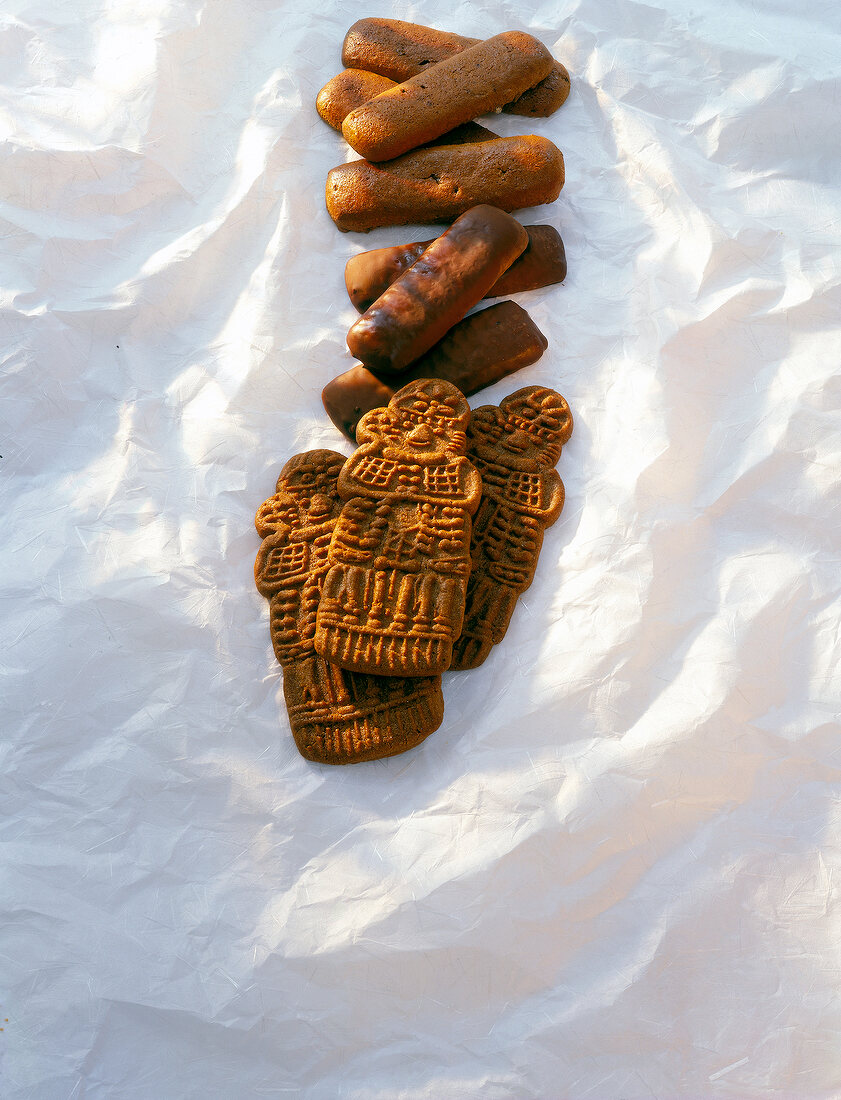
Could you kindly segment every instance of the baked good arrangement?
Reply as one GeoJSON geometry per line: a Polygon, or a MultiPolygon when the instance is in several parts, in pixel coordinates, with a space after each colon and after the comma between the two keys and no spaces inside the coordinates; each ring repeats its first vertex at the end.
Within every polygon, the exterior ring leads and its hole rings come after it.
{"type": "Polygon", "coordinates": [[[325,195],[328,214],[343,233],[390,226],[445,223],[437,237],[357,253],[346,260],[345,283],[350,301],[360,315],[347,332],[347,347],[359,362],[327,383],[321,399],[334,426],[358,445],[350,458],[329,449],[292,455],[254,521],[262,541],[255,565],[256,588],[269,600],[271,642],[281,667],[291,731],[301,755],[315,763],[340,764],[376,760],[414,748],[440,726],[444,716],[443,672],[476,668],[503,639],[519,596],[533,581],[545,530],[561,515],[565,489],[554,468],[572,431],[572,416],[564,398],[547,386],[527,386],[471,413],[466,397],[540,359],[548,342],[521,305],[507,299],[471,312],[482,300],[548,287],[566,278],[564,243],[553,225],[522,225],[510,212],[555,201],[564,184],[563,154],[540,133],[501,138],[474,120],[490,111],[546,119],[566,100],[570,75],[534,36],[512,29],[482,41],[393,19],[360,19],[345,35],[342,72],[328,80],[316,97],[316,111],[362,158],[329,170],[325,195]]]}

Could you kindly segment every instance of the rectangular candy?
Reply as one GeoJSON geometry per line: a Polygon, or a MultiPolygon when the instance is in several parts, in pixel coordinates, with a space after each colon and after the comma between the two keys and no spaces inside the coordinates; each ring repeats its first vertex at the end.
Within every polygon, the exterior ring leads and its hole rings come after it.
{"type": "Polygon", "coordinates": [[[331,536],[326,573],[316,616],[315,649],[326,661],[351,671],[403,677],[436,676],[450,665],[453,644],[461,632],[470,559],[471,516],[478,506],[482,490],[480,477],[464,457],[470,409],[461,392],[444,380],[424,379],[405,385],[391,399],[387,408],[371,409],[358,425],[358,448],[341,469],[337,488],[345,504],[331,536]]]}
{"type": "Polygon", "coordinates": [[[554,61],[545,46],[532,36],[522,32],[508,31],[490,38],[444,60],[356,108],[343,120],[342,131],[347,143],[365,158],[377,162],[392,159],[428,142],[460,125],[497,108],[521,95],[550,72],[554,61]]]}
{"type": "Polygon", "coordinates": [[[303,757],[322,764],[347,764],[386,757],[412,748],[437,728],[444,716],[440,677],[405,679],[348,672],[328,663],[315,652],[316,613],[328,565],[328,548],[343,505],[338,492],[338,478],[346,460],[343,455],[327,450],[313,450],[293,456],[281,470],[275,494],[262,504],[254,521],[263,540],[255,565],[255,580],[259,591],[270,600],[270,629],[274,652],[283,669],[283,688],[292,734],[303,757]]]}
{"type": "MultiPolygon", "coordinates": [[[[342,63],[351,68],[367,70],[398,82],[404,81],[422,72],[428,67],[477,44],[481,39],[466,37],[403,21],[379,18],[366,18],[358,21],[350,28],[343,42],[342,63]]],[[[570,86],[569,72],[556,60],[549,75],[512,102],[503,107],[504,112],[534,117],[546,117],[558,109],[568,97],[570,86]]]]}
{"type": "Polygon", "coordinates": [[[475,411],[468,432],[468,457],[481,473],[484,488],[480,506],[473,520],[471,543],[471,567],[462,632],[454,647],[451,669],[466,670],[479,666],[505,635],[519,595],[532,584],[545,531],[559,517],[564,503],[564,486],[554,467],[573,430],[572,414],[563,396],[543,386],[528,386],[505,398],[499,406],[483,406],[475,411]]]}
{"type": "Polygon", "coordinates": [[[339,230],[364,232],[379,226],[449,222],[475,205],[488,204],[509,211],[555,201],[564,184],[564,161],[560,150],[544,136],[528,135],[462,145],[445,145],[418,150],[381,165],[362,160],[343,164],[329,171],[326,186],[326,206],[339,230]]]}

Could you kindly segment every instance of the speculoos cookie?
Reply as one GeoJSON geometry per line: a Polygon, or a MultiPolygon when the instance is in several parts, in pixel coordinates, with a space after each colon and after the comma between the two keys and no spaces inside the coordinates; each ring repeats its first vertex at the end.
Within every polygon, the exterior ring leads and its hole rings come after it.
{"type": "Polygon", "coordinates": [[[465,459],[466,435],[471,413],[464,397],[451,383],[426,378],[401,388],[385,408],[372,409],[360,422],[356,431],[360,445],[339,474],[338,490],[345,503],[330,541],[329,566],[318,607],[315,640],[315,650],[329,662],[355,671],[397,676],[435,676],[450,665],[453,642],[461,631],[470,559],[471,518],[481,496],[481,481],[474,467],[465,459]]]}
{"type": "Polygon", "coordinates": [[[397,278],[354,324],[348,332],[347,343],[351,353],[365,365],[376,371],[390,374],[402,371],[436,344],[483,296],[526,247],[529,238],[522,225],[508,214],[492,206],[480,205],[460,216],[446,232],[432,242],[416,261],[397,278]]]}
{"type": "Polygon", "coordinates": [[[545,531],[560,515],[564,502],[564,486],[554,467],[572,431],[573,420],[566,400],[554,391],[543,386],[529,386],[512,393],[497,406],[489,405],[475,409],[468,431],[468,456],[480,472],[483,485],[482,501],[474,518],[471,542],[471,568],[462,634],[454,645],[451,669],[462,670],[478,667],[505,635],[519,595],[532,583],[545,531]]]}
{"type": "Polygon", "coordinates": [[[408,750],[438,728],[444,716],[440,677],[405,679],[348,672],[324,660],[313,648],[317,609],[328,564],[327,556],[330,541],[343,504],[336,486],[346,457],[330,450],[315,450],[294,456],[284,466],[277,483],[277,492],[260,507],[254,523],[263,540],[255,565],[255,581],[260,592],[270,600],[270,629],[274,652],[283,669],[283,687],[292,733],[299,751],[306,759],[324,764],[345,764],[377,759],[408,750]]]}

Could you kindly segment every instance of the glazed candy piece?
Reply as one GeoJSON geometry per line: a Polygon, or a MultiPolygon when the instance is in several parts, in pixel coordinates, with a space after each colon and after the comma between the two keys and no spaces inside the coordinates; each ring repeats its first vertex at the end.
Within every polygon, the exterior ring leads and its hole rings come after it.
{"type": "MultiPolygon", "coordinates": [[[[326,83],[317,96],[316,107],[320,117],[334,129],[341,133],[343,120],[350,112],[384,90],[396,86],[395,82],[375,74],[353,69],[346,69],[326,83]]],[[[437,138],[429,144],[464,144],[495,139],[497,134],[474,122],[468,122],[437,138]]]]}
{"type": "Polygon", "coordinates": [[[523,32],[511,31],[494,36],[444,60],[356,108],[343,120],[342,131],[347,143],[365,158],[376,162],[393,159],[434,139],[460,125],[516,99],[550,72],[554,63],[550,53],[536,38],[523,32]]]}
{"type": "Polygon", "coordinates": [[[402,371],[437,343],[483,296],[526,247],[529,238],[523,226],[509,215],[492,206],[480,205],[466,212],[415,261],[369,308],[348,331],[347,344],[352,354],[373,370],[389,374],[402,371]]]}
{"type": "Polygon", "coordinates": [[[286,463],[278,479],[276,493],[261,506],[254,521],[263,541],[255,565],[255,581],[260,592],[270,600],[270,628],[274,651],[283,668],[283,687],[291,728],[298,749],[306,759],[325,764],[345,764],[377,759],[404,751],[419,743],[439,726],[443,716],[443,699],[439,677],[412,679],[386,678],[344,671],[316,654],[313,643],[317,608],[328,564],[327,555],[330,539],[342,507],[336,484],[346,457],[332,451],[318,450],[296,455],[286,463]]]}
{"type": "Polygon", "coordinates": [[[326,411],[337,428],[353,440],[360,417],[372,409],[386,406],[399,386],[421,378],[441,378],[454,384],[467,396],[538,360],[547,346],[547,341],[525,310],[513,302],[506,301],[468,316],[452,328],[443,339],[397,379],[380,378],[363,366],[357,365],[331,381],[322,391],[322,400],[326,411]]]}
{"type": "MultiPolygon", "coordinates": [[[[366,18],[358,21],[351,27],[344,40],[342,61],[345,66],[368,70],[398,82],[404,81],[424,71],[427,67],[477,44],[481,39],[466,37],[403,21],[378,18],[366,18]]],[[[505,112],[535,117],[545,117],[552,114],[568,97],[570,86],[569,72],[556,60],[549,75],[518,98],[502,107],[505,112]]]]}
{"type": "Polygon", "coordinates": [[[470,517],[478,505],[481,489],[480,477],[464,456],[470,411],[462,394],[446,381],[426,379],[408,384],[393,396],[387,408],[374,409],[362,418],[356,431],[360,446],[339,475],[339,491],[345,503],[330,543],[328,572],[318,607],[315,648],[329,662],[356,671],[398,676],[431,676],[449,667],[453,643],[461,629],[469,565],[470,517]]]}
{"type": "MultiPolygon", "coordinates": [[[[498,297],[539,288],[560,282],[566,277],[567,267],[563,242],[556,229],[549,225],[524,226],[529,239],[525,250],[501,276],[485,295],[485,298],[498,297]]],[[[345,283],[350,299],[359,312],[363,312],[412,264],[433,241],[428,240],[373,250],[358,254],[349,260],[345,269],[345,283]]]]}
{"type": "Polygon", "coordinates": [[[572,431],[572,417],[566,401],[551,389],[531,385],[505,398],[499,406],[483,406],[475,411],[468,432],[468,455],[482,475],[483,496],[473,523],[471,543],[471,570],[462,632],[454,647],[451,669],[462,670],[478,667],[506,633],[518,596],[532,583],[546,528],[556,521],[564,504],[564,487],[554,467],[572,431]]]}
{"type": "Polygon", "coordinates": [[[552,142],[540,136],[528,135],[464,145],[444,145],[417,150],[382,165],[363,160],[346,163],[329,171],[325,194],[328,212],[340,230],[364,232],[379,226],[449,222],[477,204],[490,204],[508,212],[557,200],[564,183],[564,163],[562,154],[552,142]]]}

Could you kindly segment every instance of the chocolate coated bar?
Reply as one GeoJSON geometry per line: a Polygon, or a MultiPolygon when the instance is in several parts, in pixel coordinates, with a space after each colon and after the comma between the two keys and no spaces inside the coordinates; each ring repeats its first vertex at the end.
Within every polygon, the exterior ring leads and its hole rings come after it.
{"type": "Polygon", "coordinates": [[[372,305],[348,331],[347,342],[350,351],[368,367],[384,373],[398,373],[426,352],[477,303],[528,244],[527,232],[513,217],[492,206],[480,205],[466,212],[419,257],[372,305]]]}
{"type": "MultiPolygon", "coordinates": [[[[562,240],[556,229],[549,225],[525,226],[530,241],[525,250],[486,294],[484,298],[497,297],[539,288],[560,282],[565,278],[567,269],[565,252],[562,240]]],[[[345,282],[349,297],[358,311],[363,312],[399,277],[402,272],[413,264],[432,241],[427,240],[363,252],[351,258],[345,267],[345,282]]]]}
{"type": "Polygon", "coordinates": [[[331,381],[323,390],[322,399],[326,411],[337,428],[355,442],[356,425],[363,414],[374,408],[386,406],[398,386],[425,377],[449,380],[468,396],[537,361],[546,349],[547,341],[525,310],[512,301],[505,301],[468,316],[453,327],[442,340],[397,379],[382,379],[363,366],[357,365],[331,381]]]}

